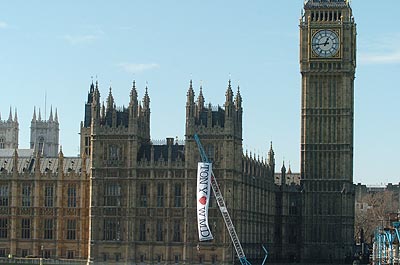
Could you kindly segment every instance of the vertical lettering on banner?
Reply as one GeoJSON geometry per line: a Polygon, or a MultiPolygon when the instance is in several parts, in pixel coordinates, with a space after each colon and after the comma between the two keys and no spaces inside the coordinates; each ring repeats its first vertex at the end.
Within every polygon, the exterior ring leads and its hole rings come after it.
{"type": "Polygon", "coordinates": [[[197,214],[198,226],[199,240],[202,241],[212,240],[213,236],[210,229],[208,221],[208,214],[209,202],[211,191],[211,183],[212,163],[206,163],[200,162],[198,163],[197,178],[197,214]]]}

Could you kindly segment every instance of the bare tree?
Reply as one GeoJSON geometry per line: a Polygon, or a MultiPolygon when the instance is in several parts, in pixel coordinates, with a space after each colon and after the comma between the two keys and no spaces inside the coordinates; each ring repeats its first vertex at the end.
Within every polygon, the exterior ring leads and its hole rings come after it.
{"type": "Polygon", "coordinates": [[[372,243],[371,241],[373,234],[375,230],[378,226],[390,226],[389,217],[390,213],[398,212],[399,206],[399,202],[395,195],[397,195],[393,192],[388,190],[380,192],[374,192],[369,193],[362,198],[361,202],[357,202],[362,206],[356,208],[355,217],[355,239],[357,243],[363,241],[368,243],[372,243]]]}

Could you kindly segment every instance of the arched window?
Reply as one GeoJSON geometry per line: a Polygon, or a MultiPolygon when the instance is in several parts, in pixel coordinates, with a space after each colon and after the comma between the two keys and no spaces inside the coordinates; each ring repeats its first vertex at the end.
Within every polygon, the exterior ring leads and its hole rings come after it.
{"type": "Polygon", "coordinates": [[[0,139],[0,149],[4,149],[5,147],[5,140],[2,136],[0,139]]]}

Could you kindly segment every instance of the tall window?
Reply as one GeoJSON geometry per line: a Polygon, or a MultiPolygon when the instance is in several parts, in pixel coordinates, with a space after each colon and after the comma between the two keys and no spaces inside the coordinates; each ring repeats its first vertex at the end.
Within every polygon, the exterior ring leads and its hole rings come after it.
{"type": "Polygon", "coordinates": [[[164,187],[163,183],[159,183],[157,186],[157,207],[164,207],[164,187]]]}
{"type": "Polygon", "coordinates": [[[146,241],[146,221],[144,220],[140,220],[139,225],[139,241],[146,241]]]}
{"type": "Polygon", "coordinates": [[[5,147],[5,140],[2,136],[0,139],[0,149],[4,149],[5,147]]]}
{"type": "Polygon", "coordinates": [[[22,205],[23,207],[27,207],[31,206],[31,185],[29,184],[23,184],[22,187],[22,205]]]}
{"type": "Polygon", "coordinates": [[[173,241],[176,242],[181,242],[181,229],[180,220],[174,220],[173,233],[173,241]]]}
{"type": "Polygon", "coordinates": [[[119,146],[115,145],[110,145],[109,148],[109,160],[114,161],[116,161],[120,159],[120,150],[119,146]]]}
{"type": "Polygon", "coordinates": [[[76,186],[74,185],[70,185],[68,186],[67,195],[67,206],[70,208],[76,208],[77,206],[77,201],[76,186]]]}
{"type": "Polygon", "coordinates": [[[156,241],[163,241],[163,226],[164,220],[157,220],[156,229],[156,241]]]}
{"type": "Polygon", "coordinates": [[[121,204],[121,188],[119,184],[120,183],[109,182],[111,183],[106,183],[104,189],[104,205],[107,206],[120,206],[121,204]]]}
{"type": "Polygon", "coordinates": [[[85,154],[88,156],[90,156],[90,147],[91,141],[90,137],[85,137],[85,154]]]}
{"type": "Polygon", "coordinates": [[[45,219],[44,222],[44,239],[53,239],[54,224],[53,219],[45,219]]]}
{"type": "Polygon", "coordinates": [[[175,184],[174,201],[174,206],[177,207],[181,207],[182,205],[182,201],[181,184],[179,183],[177,184],[175,184]]]}
{"type": "Polygon", "coordinates": [[[108,218],[104,219],[104,225],[103,236],[104,240],[110,240],[117,241],[121,240],[121,232],[120,223],[119,219],[113,218],[108,218]]]}
{"type": "Polygon", "coordinates": [[[68,219],[67,222],[67,239],[70,240],[75,240],[76,238],[76,229],[77,225],[76,224],[76,220],[74,219],[68,219]]]}
{"type": "Polygon", "coordinates": [[[44,149],[44,139],[42,136],[38,138],[38,151],[39,153],[43,153],[44,152],[43,147],[44,149]]]}
{"type": "Polygon", "coordinates": [[[9,192],[8,185],[6,184],[4,185],[0,185],[0,206],[8,206],[9,204],[9,192]]]}
{"type": "Polygon", "coordinates": [[[8,236],[8,219],[6,218],[0,218],[0,238],[7,238],[8,236]]]}
{"type": "Polygon", "coordinates": [[[213,144],[210,144],[206,146],[207,154],[210,161],[214,161],[215,159],[215,148],[213,144]]]}
{"type": "Polygon", "coordinates": [[[44,206],[47,207],[53,207],[54,205],[54,186],[51,184],[47,184],[46,183],[45,188],[44,197],[45,195],[44,202],[44,206]]]}
{"type": "Polygon", "coordinates": [[[144,183],[143,182],[140,186],[140,207],[147,207],[147,185],[144,183]]]}
{"type": "Polygon", "coordinates": [[[22,218],[24,219],[21,219],[21,237],[24,239],[30,239],[31,237],[31,219],[26,218],[22,218]]]}

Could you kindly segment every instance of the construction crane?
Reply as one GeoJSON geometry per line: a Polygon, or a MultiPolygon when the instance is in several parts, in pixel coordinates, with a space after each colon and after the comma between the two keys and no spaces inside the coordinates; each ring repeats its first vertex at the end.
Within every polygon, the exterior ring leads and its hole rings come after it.
{"type": "MultiPolygon", "coordinates": [[[[252,265],[247,259],[244,252],[241,244],[230,216],[224,200],[218,184],[213,172],[211,174],[211,186],[215,196],[218,205],[226,226],[237,255],[241,264],[242,265],[252,265]]],[[[209,163],[211,162],[208,157],[203,147],[197,134],[194,134],[194,138],[197,144],[201,156],[202,162],[209,163]]],[[[262,248],[266,254],[262,263],[264,265],[268,255],[267,249],[263,245],[262,248]]]]}

